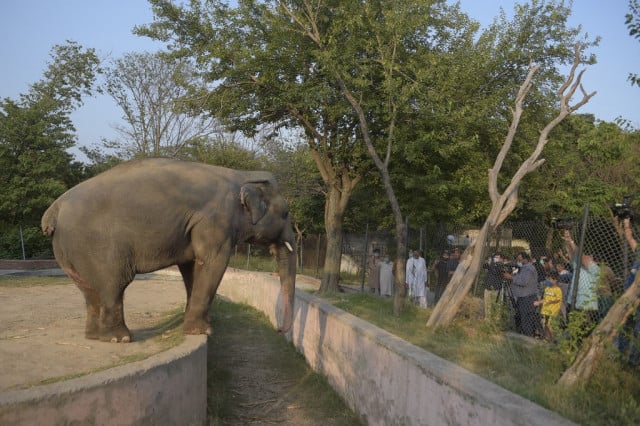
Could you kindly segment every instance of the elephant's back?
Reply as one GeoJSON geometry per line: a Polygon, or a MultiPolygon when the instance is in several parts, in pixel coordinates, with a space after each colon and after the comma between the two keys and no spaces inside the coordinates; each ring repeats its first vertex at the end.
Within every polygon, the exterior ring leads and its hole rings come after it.
{"type": "Polygon", "coordinates": [[[123,163],[81,183],[70,189],[56,201],[57,227],[62,223],[82,223],[85,227],[105,233],[105,227],[120,228],[142,223],[148,229],[155,231],[165,226],[175,227],[183,222],[186,227],[195,213],[206,211],[212,215],[221,215],[241,204],[233,202],[238,198],[241,185],[248,180],[274,180],[269,172],[246,172],[200,163],[169,159],[145,159],[123,163]]]}
{"type": "Polygon", "coordinates": [[[141,208],[161,206],[165,203],[180,203],[194,208],[205,199],[209,199],[219,193],[230,191],[237,186],[235,176],[237,172],[233,170],[199,163],[167,159],[146,159],[124,163],[83,182],[68,191],[63,197],[67,203],[79,202],[93,209],[109,210],[113,208],[141,208]]]}
{"type": "Polygon", "coordinates": [[[44,231],[49,223],[53,223],[57,231],[67,227],[67,234],[87,233],[97,235],[112,235],[117,232],[143,228],[153,232],[161,232],[162,228],[171,225],[172,229],[182,222],[188,221],[193,211],[197,211],[209,199],[229,190],[226,179],[213,176],[205,176],[203,170],[196,163],[182,164],[171,161],[154,161],[146,160],[120,165],[81,183],[70,189],[56,200],[48,210],[56,214],[45,213],[42,225],[44,231]]]}

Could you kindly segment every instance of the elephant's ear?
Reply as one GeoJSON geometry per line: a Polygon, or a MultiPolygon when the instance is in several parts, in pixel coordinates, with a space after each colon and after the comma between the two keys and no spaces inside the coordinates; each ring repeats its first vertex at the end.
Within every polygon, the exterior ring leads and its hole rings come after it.
{"type": "Polygon", "coordinates": [[[243,207],[250,213],[252,222],[254,225],[267,213],[267,205],[264,199],[263,193],[259,187],[259,182],[251,182],[243,185],[240,190],[240,201],[243,207]]]}

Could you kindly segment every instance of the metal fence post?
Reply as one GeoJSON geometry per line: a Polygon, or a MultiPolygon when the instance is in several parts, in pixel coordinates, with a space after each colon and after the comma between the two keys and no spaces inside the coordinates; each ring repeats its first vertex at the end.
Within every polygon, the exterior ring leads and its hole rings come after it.
{"type": "Polygon", "coordinates": [[[23,234],[22,226],[20,224],[19,228],[21,244],[22,255],[22,259],[25,260],[26,260],[25,250],[23,234]]]}
{"type": "Polygon", "coordinates": [[[589,203],[587,203],[584,210],[582,224],[581,233],[578,247],[577,248],[575,263],[576,263],[575,268],[573,280],[572,292],[571,297],[571,304],[573,310],[576,306],[577,295],[578,289],[579,284],[580,272],[582,265],[582,256],[584,244],[586,233],[587,224],[589,213],[590,208],[589,203]]]}
{"type": "Polygon", "coordinates": [[[366,225],[365,235],[365,239],[363,251],[362,271],[361,282],[361,292],[364,292],[364,285],[366,269],[367,261],[368,246],[369,230],[369,226],[368,221],[366,225]]]}
{"type": "Polygon", "coordinates": [[[316,263],[315,276],[318,277],[319,273],[320,253],[320,246],[321,234],[317,234],[316,251],[316,263]]]}

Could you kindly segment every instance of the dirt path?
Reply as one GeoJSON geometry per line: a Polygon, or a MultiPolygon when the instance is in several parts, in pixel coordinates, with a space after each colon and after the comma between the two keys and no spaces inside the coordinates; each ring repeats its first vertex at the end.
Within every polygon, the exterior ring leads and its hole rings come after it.
{"type": "Polygon", "coordinates": [[[209,423],[222,425],[275,424],[302,426],[352,426],[363,424],[323,379],[315,373],[291,344],[275,333],[267,318],[261,313],[249,307],[216,301],[214,305],[213,316],[214,335],[209,339],[208,349],[209,395],[209,423]]]}

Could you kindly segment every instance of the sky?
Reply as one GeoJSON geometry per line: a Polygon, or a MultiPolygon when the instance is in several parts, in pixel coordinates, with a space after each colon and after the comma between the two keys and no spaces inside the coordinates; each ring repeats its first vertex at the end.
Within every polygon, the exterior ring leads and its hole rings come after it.
{"type": "MultiPolygon", "coordinates": [[[[85,48],[94,47],[101,59],[116,59],[129,52],[156,51],[163,49],[163,44],[132,34],[133,27],[153,22],[153,15],[147,0],[0,0],[0,90],[0,98],[18,99],[21,93],[27,93],[30,85],[42,78],[53,45],[64,44],[66,40],[74,40],[85,48]]],[[[629,72],[640,73],[640,41],[629,36],[624,21],[628,9],[628,0],[613,0],[605,3],[601,0],[574,0],[569,26],[579,26],[591,37],[601,36],[601,44],[592,51],[597,55],[598,63],[588,67],[583,78],[583,84],[587,92],[598,92],[579,112],[592,113],[600,120],[613,121],[618,117],[627,118],[635,128],[640,128],[640,88],[632,87],[627,80],[629,72]]],[[[72,115],[78,138],[78,145],[90,146],[98,144],[103,138],[112,139],[117,135],[112,126],[123,123],[122,114],[111,98],[104,94],[85,100],[85,105],[72,115]]],[[[485,28],[498,15],[502,6],[507,16],[512,16],[515,0],[460,0],[461,9],[485,28]]],[[[72,151],[80,161],[85,160],[79,150],[72,151]]]]}

